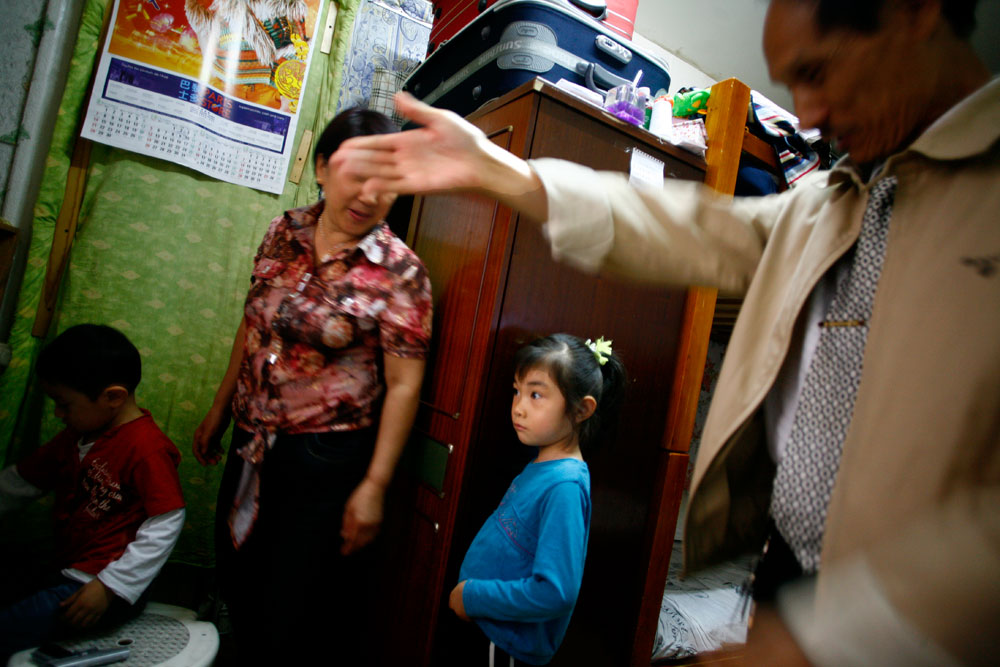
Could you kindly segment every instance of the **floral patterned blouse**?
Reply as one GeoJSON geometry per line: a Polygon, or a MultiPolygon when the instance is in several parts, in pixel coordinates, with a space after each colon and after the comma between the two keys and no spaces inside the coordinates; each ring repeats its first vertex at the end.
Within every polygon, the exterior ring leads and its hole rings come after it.
{"type": "Polygon", "coordinates": [[[430,283],[422,261],[383,223],[378,223],[356,246],[327,255],[318,264],[314,259],[314,237],[324,204],[320,201],[312,206],[291,210],[273,220],[255,257],[251,286],[245,304],[246,335],[243,361],[238,376],[232,411],[238,426],[254,433],[347,431],[367,427],[374,422],[373,410],[384,389],[380,373],[382,354],[405,358],[426,358],[430,338],[432,311],[430,283]]]}

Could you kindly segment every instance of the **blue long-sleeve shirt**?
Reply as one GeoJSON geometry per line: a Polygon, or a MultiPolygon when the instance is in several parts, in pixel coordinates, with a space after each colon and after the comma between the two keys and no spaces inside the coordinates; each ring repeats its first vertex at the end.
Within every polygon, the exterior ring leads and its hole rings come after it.
{"type": "Polygon", "coordinates": [[[468,549],[458,579],[466,581],[463,593],[465,611],[494,643],[515,658],[530,664],[545,664],[551,659],[565,635],[577,598],[582,580],[591,515],[589,470],[584,462],[574,459],[562,459],[554,461],[532,462],[514,479],[497,509],[484,524],[468,549]]]}

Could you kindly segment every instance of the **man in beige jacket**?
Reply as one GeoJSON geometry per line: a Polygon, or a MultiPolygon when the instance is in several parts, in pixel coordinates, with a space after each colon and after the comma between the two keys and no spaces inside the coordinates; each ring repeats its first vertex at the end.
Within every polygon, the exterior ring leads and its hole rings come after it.
{"type": "Polygon", "coordinates": [[[886,177],[898,179],[885,253],[867,331],[862,370],[853,407],[825,520],[819,573],[781,591],[778,607],[763,607],[750,637],[749,661],[767,664],[975,664],[995,661],[991,638],[1000,630],[1000,85],[969,47],[976,0],[771,0],[763,42],[772,77],[790,86],[802,126],[819,128],[847,154],[832,170],[805,178],[793,191],[757,199],[722,199],[696,184],[670,182],[660,191],[633,189],[624,177],[551,160],[522,161],[499,149],[463,120],[402,95],[398,108],[424,127],[411,132],[351,141],[331,160],[343,177],[370,178],[366,187],[399,192],[475,191],[492,196],[544,223],[555,257],[587,270],[667,284],[714,286],[744,296],[702,438],[685,527],[685,560],[688,571],[761,547],[765,539],[775,471],[785,453],[804,375],[816,349],[816,331],[859,233],[871,189],[886,177]],[[366,165],[348,174],[347,164],[366,165]]]}

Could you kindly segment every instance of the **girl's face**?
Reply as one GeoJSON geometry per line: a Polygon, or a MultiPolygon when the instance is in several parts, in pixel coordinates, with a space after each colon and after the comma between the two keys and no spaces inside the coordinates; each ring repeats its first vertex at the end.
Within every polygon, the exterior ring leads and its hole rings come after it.
{"type": "Polygon", "coordinates": [[[567,408],[565,398],[551,377],[546,371],[538,369],[529,369],[522,377],[514,379],[511,413],[512,422],[519,439],[523,444],[553,451],[575,448],[577,440],[573,422],[567,414],[567,408]]]}
{"type": "Polygon", "coordinates": [[[364,180],[343,176],[335,177],[321,156],[316,161],[316,178],[322,190],[325,202],[324,216],[330,227],[328,231],[338,236],[337,240],[349,240],[363,237],[386,216],[395,199],[395,195],[374,195],[362,192],[364,180]]]}

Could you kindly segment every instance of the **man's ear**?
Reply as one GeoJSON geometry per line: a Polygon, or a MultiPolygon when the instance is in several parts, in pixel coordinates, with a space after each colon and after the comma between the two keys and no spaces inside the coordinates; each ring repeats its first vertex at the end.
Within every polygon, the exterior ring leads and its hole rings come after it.
{"type": "Polygon", "coordinates": [[[117,408],[122,406],[128,398],[130,394],[127,388],[122,385],[111,385],[102,391],[102,396],[110,407],[117,408]]]}
{"type": "Polygon", "coordinates": [[[597,403],[593,396],[587,395],[581,400],[576,412],[576,423],[580,423],[591,417],[594,413],[597,407],[597,403]]]}

